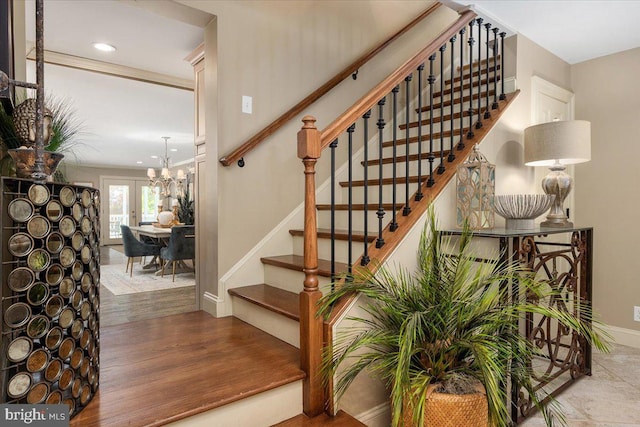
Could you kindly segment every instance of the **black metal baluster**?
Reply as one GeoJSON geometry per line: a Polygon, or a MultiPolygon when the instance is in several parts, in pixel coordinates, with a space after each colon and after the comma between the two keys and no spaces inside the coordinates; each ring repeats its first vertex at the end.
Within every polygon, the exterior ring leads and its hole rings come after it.
{"type": "Polygon", "coordinates": [[[405,138],[406,143],[405,154],[405,205],[403,209],[403,216],[410,215],[411,209],[409,206],[410,197],[409,186],[409,175],[410,173],[409,168],[410,164],[409,160],[410,156],[410,139],[409,135],[410,111],[410,83],[412,79],[412,75],[410,75],[405,78],[405,98],[406,102],[405,109],[405,123],[406,127],[405,138]]]}
{"type": "Polygon", "coordinates": [[[390,231],[395,231],[398,227],[396,216],[397,190],[396,192],[397,170],[397,130],[398,126],[397,119],[397,95],[400,89],[399,85],[392,90],[393,95],[392,116],[393,148],[392,146],[393,151],[392,156],[393,156],[392,184],[393,185],[392,192],[392,220],[390,224],[390,231]]]}
{"type": "Polygon", "coordinates": [[[456,36],[454,35],[450,40],[451,45],[450,50],[451,53],[450,58],[450,65],[451,97],[449,121],[450,127],[450,148],[448,157],[448,161],[451,162],[456,159],[455,158],[453,143],[454,139],[454,118],[455,96],[455,85],[454,62],[455,48],[456,36]]]}
{"type": "Polygon", "coordinates": [[[331,265],[331,272],[332,292],[333,290],[336,276],[335,259],[335,212],[335,194],[336,190],[335,183],[335,175],[336,165],[335,152],[338,145],[338,138],[329,145],[331,149],[331,216],[330,220],[331,224],[331,238],[330,247],[331,255],[330,259],[331,265]]]}
{"type": "MultiPolygon", "coordinates": [[[[492,25],[489,23],[485,23],[486,33],[486,82],[485,89],[486,87],[485,102],[485,108],[484,119],[489,119],[491,116],[489,104],[490,102],[489,98],[490,98],[489,90],[490,78],[490,57],[489,53],[490,37],[490,30],[492,25]]],[[[493,65],[495,66],[495,62],[493,65]]]]}
{"type": "Polygon", "coordinates": [[[368,254],[368,141],[368,121],[371,115],[371,109],[363,115],[364,125],[363,123],[364,157],[364,162],[365,166],[364,171],[364,196],[363,200],[364,210],[364,225],[363,229],[364,237],[364,252],[361,261],[361,266],[366,266],[370,261],[368,254]]]}
{"type": "MultiPolygon", "coordinates": [[[[478,85],[477,116],[476,129],[479,129],[483,127],[482,118],[482,65],[481,55],[482,49],[482,28],[483,18],[477,18],[478,28],[478,72],[477,70],[478,77],[477,81],[478,85]]],[[[473,66],[471,70],[473,75],[473,66]]]]}
{"type": "Polygon", "coordinates": [[[355,122],[347,129],[348,135],[348,231],[348,273],[352,273],[352,245],[353,223],[353,201],[352,197],[353,181],[353,164],[352,160],[353,154],[353,133],[355,130],[355,122]]]}
{"type": "Polygon", "coordinates": [[[468,41],[469,49],[469,107],[468,111],[469,119],[469,129],[467,133],[467,138],[470,139],[474,137],[473,126],[474,109],[473,108],[473,47],[475,40],[473,37],[473,27],[476,22],[474,18],[469,24],[469,37],[468,41]]]}
{"type": "Polygon", "coordinates": [[[501,41],[500,55],[501,61],[501,68],[500,72],[501,78],[501,93],[499,99],[501,100],[505,100],[506,98],[504,86],[504,39],[506,35],[505,31],[500,33],[501,41]]]}
{"type": "Polygon", "coordinates": [[[444,53],[446,49],[446,44],[439,47],[440,55],[440,90],[441,94],[440,111],[439,123],[440,135],[440,164],[437,170],[437,174],[441,174],[445,172],[444,157],[444,130],[443,126],[444,104],[444,53]]]}
{"type": "Polygon", "coordinates": [[[428,79],[429,87],[429,106],[430,104],[429,112],[429,152],[428,156],[429,166],[429,177],[427,181],[427,187],[432,187],[435,183],[433,169],[433,164],[435,159],[433,147],[433,88],[435,81],[435,79],[433,67],[436,56],[434,54],[429,57],[429,75],[428,79]]]}
{"type": "Polygon", "coordinates": [[[464,27],[459,31],[460,37],[460,78],[459,82],[460,90],[460,138],[456,148],[461,151],[465,147],[464,140],[464,77],[464,35],[466,32],[466,28],[464,27]]]}
{"type": "Polygon", "coordinates": [[[382,184],[383,170],[383,131],[385,126],[384,115],[383,117],[384,112],[383,108],[385,104],[385,98],[382,98],[378,103],[378,122],[377,120],[379,143],[379,197],[377,214],[379,226],[378,235],[376,242],[376,248],[381,248],[385,243],[382,236],[383,232],[383,218],[385,214],[383,207],[383,188],[382,184]]]}
{"type": "Polygon", "coordinates": [[[418,135],[417,133],[418,141],[418,180],[417,191],[415,195],[415,201],[419,201],[423,199],[422,186],[422,143],[423,145],[422,136],[422,110],[423,106],[422,95],[422,74],[425,67],[424,63],[418,67],[418,135]]]}
{"type": "Polygon", "coordinates": [[[498,80],[498,41],[497,39],[499,31],[499,27],[494,27],[492,31],[494,35],[493,47],[494,69],[494,79],[493,83],[494,83],[493,87],[494,91],[494,100],[492,105],[492,109],[497,109],[499,105],[497,100],[498,100],[497,82],[498,80]]]}

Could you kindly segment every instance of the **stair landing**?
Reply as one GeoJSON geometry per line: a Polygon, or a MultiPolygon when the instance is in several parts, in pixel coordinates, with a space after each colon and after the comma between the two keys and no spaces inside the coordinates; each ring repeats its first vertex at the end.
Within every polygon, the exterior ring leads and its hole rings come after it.
{"type": "Polygon", "coordinates": [[[101,328],[100,388],[93,400],[70,423],[70,427],[128,427],[159,426],[219,407],[304,378],[304,372],[300,370],[299,350],[233,317],[215,318],[204,312],[199,311],[101,328]]]}

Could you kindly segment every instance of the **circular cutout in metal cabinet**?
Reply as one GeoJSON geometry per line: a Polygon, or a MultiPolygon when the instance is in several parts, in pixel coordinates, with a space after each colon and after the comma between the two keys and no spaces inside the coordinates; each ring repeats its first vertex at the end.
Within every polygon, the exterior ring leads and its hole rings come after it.
{"type": "Polygon", "coordinates": [[[72,324],[75,319],[75,313],[73,309],[66,307],[60,314],[59,319],[58,321],[60,326],[64,329],[65,329],[72,325],[72,324]]]}
{"type": "Polygon", "coordinates": [[[50,260],[50,256],[48,252],[43,249],[35,249],[28,255],[27,260],[27,264],[33,271],[38,272],[45,270],[49,266],[50,260]]]}
{"type": "Polygon", "coordinates": [[[91,251],[90,246],[86,245],[84,246],[83,246],[80,253],[80,257],[83,263],[88,265],[91,259],[91,251]]]}
{"type": "Polygon", "coordinates": [[[84,211],[80,203],[75,203],[72,208],[72,215],[76,222],[79,223],[83,217],[84,211]]]}
{"type": "Polygon", "coordinates": [[[62,394],[59,390],[55,390],[50,393],[45,402],[46,404],[50,405],[54,405],[61,404],[63,399],[63,395],[62,394]]]}
{"type": "Polygon", "coordinates": [[[64,238],[61,233],[56,231],[49,234],[46,240],[46,248],[50,253],[55,254],[60,252],[64,246],[64,238]]]}
{"type": "Polygon", "coordinates": [[[76,229],[76,225],[74,219],[70,216],[64,216],[60,221],[58,227],[63,236],[68,237],[72,236],[76,229]]]}
{"type": "Polygon", "coordinates": [[[27,230],[32,237],[37,238],[43,238],[47,236],[51,229],[51,225],[48,219],[43,216],[39,215],[34,215],[27,223],[27,230]]]}
{"type": "Polygon", "coordinates": [[[70,187],[63,187],[60,191],[60,196],[59,194],[61,204],[66,207],[70,207],[75,203],[76,199],[76,195],[75,190],[70,187]]]}
{"type": "Polygon", "coordinates": [[[70,358],[70,357],[73,353],[75,349],[75,341],[71,338],[69,337],[64,339],[60,345],[58,352],[59,357],[63,360],[66,360],[70,358]]]}
{"type": "Polygon", "coordinates": [[[86,209],[90,206],[92,202],[92,198],[91,193],[88,189],[84,189],[81,194],[81,200],[82,204],[86,209]]]}
{"type": "Polygon", "coordinates": [[[63,339],[63,330],[58,326],[54,326],[56,327],[51,328],[47,334],[45,339],[45,343],[46,347],[50,350],[55,350],[60,346],[63,339]]]}
{"type": "Polygon", "coordinates": [[[93,283],[91,275],[88,273],[84,273],[81,278],[81,288],[83,292],[88,293],[93,283]]]}
{"type": "Polygon", "coordinates": [[[65,304],[63,299],[61,295],[56,294],[50,297],[47,301],[45,305],[45,314],[51,318],[58,316],[61,312],[65,304]]]}
{"type": "Polygon", "coordinates": [[[28,234],[23,232],[18,232],[9,237],[8,242],[8,249],[11,254],[16,257],[22,257],[28,255],[32,250],[34,246],[34,242],[32,237],[28,234]]]}
{"type": "Polygon", "coordinates": [[[76,231],[73,235],[72,239],[71,244],[74,250],[79,251],[80,251],[84,244],[85,239],[83,235],[80,231],[76,231]]]}
{"type": "Polygon", "coordinates": [[[83,216],[80,223],[81,231],[87,236],[91,233],[92,229],[92,223],[88,216],[83,216]]]}
{"type": "Polygon", "coordinates": [[[10,342],[7,348],[7,359],[12,362],[16,363],[21,362],[26,359],[31,352],[33,345],[31,340],[26,337],[22,336],[17,338],[10,342]]]}
{"type": "Polygon", "coordinates": [[[43,315],[37,315],[32,318],[29,322],[27,326],[27,335],[34,339],[41,338],[48,332],[50,323],[48,318],[43,315]]]}
{"type": "Polygon", "coordinates": [[[84,325],[82,320],[78,318],[73,322],[73,323],[71,327],[71,336],[77,340],[79,340],[84,329],[84,325]]]}
{"type": "Polygon", "coordinates": [[[27,292],[27,299],[29,303],[33,306],[39,306],[43,304],[47,298],[49,294],[49,290],[48,286],[44,283],[40,282],[36,282],[31,286],[27,292]]]}
{"type": "Polygon", "coordinates": [[[81,262],[79,261],[75,261],[72,268],[72,276],[74,280],[78,281],[80,280],[83,273],[83,266],[81,262]]]}
{"type": "Polygon", "coordinates": [[[18,267],[10,272],[7,279],[8,285],[12,290],[16,292],[20,292],[24,291],[34,283],[35,279],[35,275],[32,270],[26,267],[18,267]]]}
{"type": "Polygon", "coordinates": [[[18,302],[13,304],[7,308],[4,314],[4,318],[5,322],[9,327],[13,328],[17,328],[22,326],[26,324],[31,316],[31,309],[26,303],[18,302]]]}
{"type": "Polygon", "coordinates": [[[57,286],[61,282],[64,277],[64,270],[61,265],[57,264],[53,264],[47,268],[45,275],[45,279],[48,285],[53,287],[57,286]]]}
{"type": "Polygon", "coordinates": [[[30,200],[23,198],[17,198],[8,203],[8,213],[11,219],[17,222],[25,222],[29,220],[33,215],[35,210],[34,206],[30,200]]]}
{"type": "Polygon", "coordinates": [[[9,397],[14,398],[20,398],[27,394],[30,388],[32,383],[32,379],[31,375],[25,372],[19,372],[9,380],[7,388],[7,393],[9,397]]]}
{"type": "Polygon", "coordinates": [[[52,221],[55,222],[59,221],[63,215],[64,212],[63,207],[59,201],[55,200],[50,200],[47,204],[45,210],[47,218],[52,221]]]}
{"type": "Polygon", "coordinates": [[[72,247],[66,246],[61,250],[59,257],[60,263],[63,267],[67,268],[72,266],[76,259],[76,254],[72,247]]]}
{"type": "Polygon", "coordinates": [[[65,298],[69,298],[73,293],[73,291],[77,288],[73,279],[69,277],[66,277],[61,281],[59,291],[60,295],[64,297],[65,298]]]}
{"type": "Polygon", "coordinates": [[[50,195],[49,189],[44,185],[38,184],[34,184],[29,187],[28,193],[28,198],[32,201],[34,205],[39,206],[45,205],[49,201],[50,195]]]}
{"type": "Polygon", "coordinates": [[[44,375],[46,380],[52,383],[58,380],[62,373],[63,367],[62,362],[58,359],[54,359],[50,361],[45,370],[45,374],[44,375]]]}
{"type": "Polygon", "coordinates": [[[26,399],[28,404],[37,404],[42,403],[45,399],[49,392],[49,384],[41,382],[34,385],[28,393],[26,399]]]}
{"type": "Polygon", "coordinates": [[[41,349],[37,349],[30,354],[27,360],[26,367],[29,372],[33,373],[43,371],[49,361],[49,354],[45,350],[41,349]]]}
{"type": "Polygon", "coordinates": [[[62,390],[66,390],[70,387],[74,380],[75,376],[73,370],[70,368],[65,368],[62,373],[58,382],[59,388],[62,390]]]}

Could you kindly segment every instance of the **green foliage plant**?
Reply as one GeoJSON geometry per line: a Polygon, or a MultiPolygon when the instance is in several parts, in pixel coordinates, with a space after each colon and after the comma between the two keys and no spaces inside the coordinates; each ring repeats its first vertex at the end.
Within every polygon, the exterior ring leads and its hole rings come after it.
{"type": "Polygon", "coordinates": [[[191,199],[189,188],[189,182],[187,181],[183,194],[177,196],[178,206],[178,216],[180,222],[186,225],[193,225],[195,220],[194,215],[194,200],[191,199]]]}
{"type": "Polygon", "coordinates": [[[566,424],[560,405],[552,399],[545,406],[540,402],[545,398],[534,393],[530,360],[539,351],[535,344],[519,333],[517,326],[519,320],[527,313],[546,316],[575,331],[600,351],[608,351],[607,339],[594,323],[589,305],[575,303],[577,315],[557,308],[549,302],[554,298],[566,298],[550,289],[547,283],[536,280],[530,271],[517,264],[501,264],[497,259],[478,263],[478,253],[471,248],[472,232],[466,227],[455,244],[454,239],[438,234],[434,211],[431,207],[419,245],[417,271],[413,274],[401,267],[392,272],[386,265],[356,269],[341,280],[336,292],[328,293],[321,301],[320,313],[327,315],[338,300],[354,293],[364,296],[363,304],[368,316],[351,318],[356,325],[335,338],[334,344],[325,353],[323,370],[327,378],[333,378],[338,373],[334,391],[339,399],[359,373],[366,369],[380,377],[389,389],[393,426],[403,426],[403,412],[410,408],[413,425],[423,426],[425,396],[429,388],[436,384],[447,388],[448,384],[466,378],[470,384],[480,383],[484,386],[488,402],[489,425],[501,427],[509,425],[510,415],[506,385],[511,377],[529,393],[534,404],[542,410],[547,425],[566,424]],[[519,296],[512,296],[508,284],[517,279],[520,288],[519,296]]]}

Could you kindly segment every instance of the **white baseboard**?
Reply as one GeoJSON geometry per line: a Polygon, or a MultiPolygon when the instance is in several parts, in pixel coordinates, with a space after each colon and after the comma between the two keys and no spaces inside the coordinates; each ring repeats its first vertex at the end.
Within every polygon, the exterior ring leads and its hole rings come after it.
{"type": "Polygon", "coordinates": [[[356,419],[369,427],[385,427],[390,425],[390,402],[385,402],[355,416],[356,419]]]}
{"type": "Polygon", "coordinates": [[[606,326],[606,325],[602,328],[611,335],[615,339],[615,343],[631,347],[640,349],[640,331],[624,328],[613,326],[606,326]]]}

